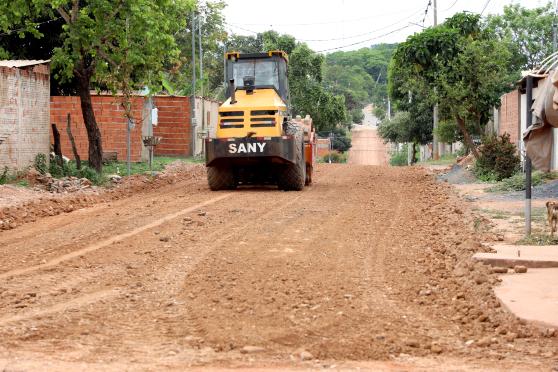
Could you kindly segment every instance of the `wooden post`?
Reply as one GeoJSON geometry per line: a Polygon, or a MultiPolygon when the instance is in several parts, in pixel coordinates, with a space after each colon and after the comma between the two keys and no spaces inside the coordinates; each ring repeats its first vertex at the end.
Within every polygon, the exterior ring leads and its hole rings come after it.
{"type": "Polygon", "coordinates": [[[77,149],[73,135],[71,131],[71,115],[69,112],[67,115],[67,125],[66,129],[72,148],[72,150],[76,164],[77,169],[81,169],[81,160],[79,155],[77,149]]]}
{"type": "Polygon", "coordinates": [[[61,147],[60,138],[60,134],[57,128],[55,123],[51,123],[53,135],[54,142],[54,146],[55,161],[59,166],[63,166],[63,161],[61,147]]]}

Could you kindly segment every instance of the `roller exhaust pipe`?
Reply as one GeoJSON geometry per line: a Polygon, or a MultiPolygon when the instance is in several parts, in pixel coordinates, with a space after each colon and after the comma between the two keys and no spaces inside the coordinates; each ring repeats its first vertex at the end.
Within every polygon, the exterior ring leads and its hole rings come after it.
{"type": "Polygon", "coordinates": [[[231,93],[231,104],[235,104],[237,101],[236,102],[235,92],[235,88],[234,79],[230,79],[229,82],[229,89],[231,93]]]}

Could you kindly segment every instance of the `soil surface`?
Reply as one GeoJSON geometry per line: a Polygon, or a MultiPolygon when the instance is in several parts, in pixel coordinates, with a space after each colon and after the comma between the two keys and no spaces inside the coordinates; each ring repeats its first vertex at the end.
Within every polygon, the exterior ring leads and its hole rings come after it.
{"type": "Polygon", "coordinates": [[[389,161],[389,145],[384,143],[383,139],[379,135],[377,131],[377,127],[359,125],[355,125],[352,131],[352,146],[349,152],[348,162],[351,164],[368,165],[379,165],[381,166],[388,165],[389,161]]]}
{"type": "MultiPolygon", "coordinates": [[[[492,292],[499,279],[485,266],[470,260],[473,253],[484,250],[477,237],[478,220],[448,184],[441,184],[424,169],[318,164],[314,185],[301,192],[280,192],[273,188],[243,188],[230,192],[209,192],[203,177],[178,175],[167,180],[151,181],[146,187],[74,211],[46,217],[41,216],[0,233],[0,365],[5,370],[132,370],[252,368],[283,369],[323,368],[389,370],[551,370],[558,367],[558,339],[519,321],[502,308],[492,292]]],[[[190,173],[198,176],[204,169],[200,166],[190,173]]]]}

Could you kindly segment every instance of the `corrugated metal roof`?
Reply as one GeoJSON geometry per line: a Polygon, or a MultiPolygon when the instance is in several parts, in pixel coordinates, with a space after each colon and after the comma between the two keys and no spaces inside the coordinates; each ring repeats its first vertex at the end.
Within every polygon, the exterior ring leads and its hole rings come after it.
{"type": "Polygon", "coordinates": [[[12,68],[16,67],[16,68],[36,65],[48,63],[51,61],[49,60],[0,60],[0,67],[7,67],[12,68]]]}

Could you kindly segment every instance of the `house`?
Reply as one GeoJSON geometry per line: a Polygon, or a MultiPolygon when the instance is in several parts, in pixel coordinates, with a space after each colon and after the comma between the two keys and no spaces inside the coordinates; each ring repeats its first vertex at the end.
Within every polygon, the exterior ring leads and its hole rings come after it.
{"type": "Polygon", "coordinates": [[[49,134],[50,130],[50,69],[48,60],[1,60],[0,65],[0,169],[7,168],[11,169],[22,170],[31,165],[38,154],[44,154],[48,157],[50,150],[49,134]]]}

